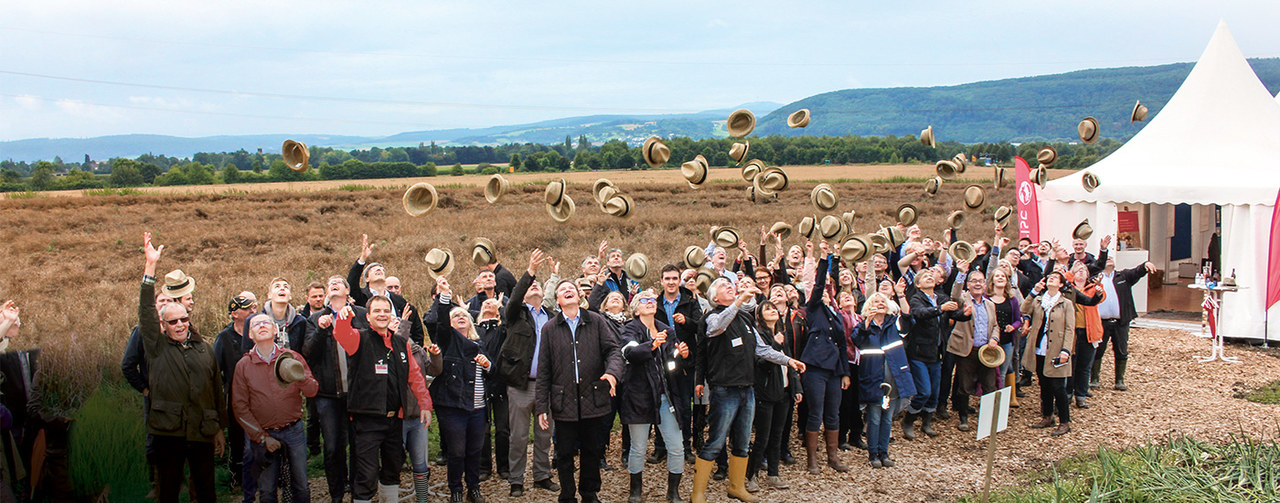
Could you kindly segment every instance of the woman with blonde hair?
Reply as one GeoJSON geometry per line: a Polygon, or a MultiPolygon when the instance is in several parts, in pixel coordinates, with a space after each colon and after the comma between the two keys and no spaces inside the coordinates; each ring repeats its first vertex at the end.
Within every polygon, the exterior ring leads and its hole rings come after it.
{"type": "Polygon", "coordinates": [[[853,340],[859,351],[858,381],[861,410],[865,415],[869,462],[873,468],[892,467],[894,463],[887,452],[894,415],[902,408],[902,401],[917,394],[902,339],[898,306],[881,292],[875,292],[863,303],[862,322],[856,325],[853,340]]]}
{"type": "Polygon", "coordinates": [[[1005,361],[1000,367],[997,377],[1002,377],[1004,386],[1015,386],[1015,397],[1009,404],[1013,407],[1018,407],[1017,397],[1025,396],[1024,392],[1016,389],[1013,365],[1017,357],[1014,352],[1015,340],[1023,323],[1021,312],[1021,299],[1017,289],[1010,280],[1007,262],[1002,260],[1001,265],[996,267],[988,281],[987,296],[995,305],[997,326],[999,330],[999,343],[1006,355],[1005,361]]]}
{"type": "Polygon", "coordinates": [[[463,502],[464,476],[467,501],[482,502],[479,484],[481,465],[481,453],[487,429],[486,418],[487,395],[484,374],[490,370],[490,361],[485,354],[483,345],[470,314],[466,309],[452,305],[452,293],[447,278],[437,277],[436,289],[438,294],[435,339],[443,360],[441,374],[431,383],[430,390],[443,437],[447,437],[447,471],[451,502],[463,502]]]}

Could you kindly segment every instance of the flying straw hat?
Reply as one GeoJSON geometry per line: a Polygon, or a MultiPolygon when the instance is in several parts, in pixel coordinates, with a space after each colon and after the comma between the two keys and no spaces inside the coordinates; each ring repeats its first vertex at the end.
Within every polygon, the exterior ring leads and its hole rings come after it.
{"type": "Polygon", "coordinates": [[[282,158],[289,168],[298,172],[302,172],[306,171],[309,165],[309,149],[305,143],[292,140],[286,140],[282,146],[282,158]]]}
{"type": "Polygon", "coordinates": [[[753,113],[746,109],[739,109],[734,111],[729,115],[726,126],[730,137],[741,138],[747,136],[754,130],[756,119],[753,113]]]}
{"type": "Polygon", "coordinates": [[[290,384],[301,381],[305,378],[305,369],[303,364],[294,357],[292,353],[287,351],[281,353],[276,359],[273,364],[273,372],[278,385],[282,388],[286,388],[290,384]]]}
{"type": "Polygon", "coordinates": [[[565,197],[566,185],[566,181],[562,178],[549,182],[544,193],[544,200],[547,205],[552,206],[560,205],[565,197]]]}
{"type": "Polygon", "coordinates": [[[769,167],[762,170],[756,177],[754,181],[759,189],[761,188],[770,193],[775,193],[786,189],[790,183],[787,174],[780,167],[769,167]]]}
{"type": "Polygon", "coordinates": [[[953,229],[958,229],[963,225],[965,218],[965,212],[961,210],[955,210],[948,215],[947,220],[948,226],[953,229]]]}
{"type": "Polygon", "coordinates": [[[1031,171],[1031,178],[1033,182],[1041,188],[1044,188],[1047,181],[1047,169],[1045,166],[1041,166],[1031,171]]]}
{"type": "Polygon", "coordinates": [[[628,257],[624,263],[623,269],[629,278],[635,280],[643,279],[647,275],[648,263],[647,256],[641,253],[634,253],[628,257]]]}
{"type": "Polygon", "coordinates": [[[628,194],[615,194],[603,203],[601,205],[602,210],[607,214],[617,217],[624,218],[629,216],[634,206],[634,201],[628,194]]]}
{"type": "Polygon", "coordinates": [[[702,155],[698,155],[693,160],[685,162],[681,166],[681,171],[682,175],[691,186],[696,188],[706,181],[708,173],[708,166],[706,160],[702,155]]]}
{"type": "Polygon", "coordinates": [[[842,220],[838,216],[832,215],[827,215],[822,217],[819,226],[821,237],[825,240],[834,240],[840,238],[844,228],[842,220]]]}
{"type": "Polygon", "coordinates": [[[1083,240],[1087,240],[1093,234],[1093,229],[1086,218],[1076,226],[1072,233],[1073,238],[1083,240]]]}
{"type": "Polygon", "coordinates": [[[862,236],[852,236],[840,246],[840,256],[847,263],[851,264],[865,260],[871,252],[872,245],[862,236]]]}
{"type": "Polygon", "coordinates": [[[810,121],[810,109],[801,109],[790,114],[787,120],[788,126],[792,128],[806,128],[810,121]]]}
{"type": "Polygon", "coordinates": [[[737,163],[741,163],[746,157],[750,148],[750,142],[745,140],[742,142],[736,142],[732,144],[728,155],[737,163]]]}
{"type": "Polygon", "coordinates": [[[570,219],[576,211],[576,207],[572,198],[568,195],[564,195],[559,205],[545,205],[548,214],[557,222],[562,223],[570,219]]]}
{"type": "Polygon", "coordinates": [[[1086,144],[1092,144],[1097,141],[1099,134],[1099,124],[1096,118],[1090,116],[1082,120],[1078,125],[1078,132],[1081,141],[1086,144]]]}
{"type": "Polygon", "coordinates": [[[756,159],[752,159],[743,166],[741,171],[743,179],[748,182],[753,182],[757,175],[765,168],[763,161],[756,159]]]}
{"type": "Polygon", "coordinates": [[[917,221],[918,211],[916,207],[909,203],[900,205],[895,213],[898,222],[905,226],[911,226],[917,221]]]}
{"type": "Polygon", "coordinates": [[[965,154],[962,152],[955,155],[952,160],[956,165],[957,169],[957,173],[963,173],[967,170],[968,160],[965,154]]]}
{"type": "Polygon", "coordinates": [[[817,226],[817,218],[814,216],[807,216],[802,218],[796,228],[798,234],[806,239],[812,239],[815,230],[817,226]]]}
{"type": "Polygon", "coordinates": [[[729,248],[737,246],[740,240],[740,235],[737,230],[731,227],[719,227],[713,235],[713,239],[716,245],[726,248],[729,248]]]}
{"type": "Polygon", "coordinates": [[[1052,146],[1046,146],[1037,151],[1037,160],[1039,164],[1045,167],[1050,167],[1057,161],[1057,154],[1056,149],[1052,146]]]}
{"type": "Polygon", "coordinates": [[[976,254],[974,247],[966,241],[955,241],[948,249],[948,253],[955,261],[972,261],[976,254]]]}
{"type": "Polygon", "coordinates": [[[703,248],[696,246],[690,246],[685,249],[683,261],[687,268],[696,268],[700,267],[706,263],[706,254],[703,248]]]}
{"type": "Polygon", "coordinates": [[[642,154],[647,164],[652,167],[657,168],[665,164],[670,159],[670,149],[660,140],[656,137],[650,137],[644,141],[642,148],[642,154]]]}
{"type": "Polygon", "coordinates": [[[1138,121],[1144,121],[1148,113],[1148,107],[1141,104],[1140,100],[1135,102],[1134,108],[1131,112],[1131,123],[1138,121]]]}
{"type": "Polygon", "coordinates": [[[1007,206],[1000,206],[995,210],[993,218],[997,226],[1001,228],[1007,228],[1009,223],[1010,223],[1014,214],[1013,210],[1007,206]]]}
{"type": "Polygon", "coordinates": [[[884,233],[878,232],[869,235],[865,238],[873,247],[875,253],[884,253],[890,251],[892,247],[887,236],[884,233]]]}
{"type": "Polygon", "coordinates": [[[413,185],[406,190],[402,199],[402,203],[405,210],[409,215],[415,217],[424,215],[434,210],[436,207],[438,199],[436,190],[432,184],[425,182],[420,182],[413,185]]]}
{"type": "Polygon", "coordinates": [[[614,194],[619,192],[616,186],[611,180],[604,178],[600,178],[593,183],[592,193],[594,198],[597,203],[602,203],[614,194]],[[606,193],[607,189],[611,189],[611,192],[606,193]]]}
{"type": "Polygon", "coordinates": [[[935,176],[925,182],[925,194],[929,196],[935,196],[938,192],[943,182],[942,178],[935,176]]]}
{"type": "Polygon", "coordinates": [[[477,267],[482,267],[493,264],[497,262],[496,255],[494,251],[494,244],[487,238],[480,237],[475,239],[472,251],[472,261],[477,267]]]}
{"type": "Polygon", "coordinates": [[[920,135],[920,139],[921,143],[932,148],[936,148],[936,142],[935,140],[932,126],[931,125],[921,131],[920,135]]]}
{"type": "Polygon", "coordinates": [[[810,194],[811,204],[821,212],[830,212],[835,210],[838,204],[838,199],[832,187],[829,184],[824,183],[816,185],[810,194]]]}
{"type": "Polygon", "coordinates": [[[456,264],[453,258],[452,252],[448,249],[433,248],[423,257],[428,267],[428,273],[431,278],[437,278],[443,276],[448,276],[453,270],[456,264]]]}
{"type": "Polygon", "coordinates": [[[885,235],[888,239],[889,244],[893,247],[898,248],[907,240],[902,228],[895,225],[883,228],[885,235]]]}
{"type": "Polygon", "coordinates": [[[966,208],[973,211],[981,210],[983,208],[985,201],[985,191],[980,185],[969,185],[963,192],[964,203],[966,208]]]}
{"type": "Polygon", "coordinates": [[[994,178],[993,185],[995,189],[999,189],[1008,186],[1008,177],[1007,173],[1008,169],[1004,167],[996,166],[994,169],[994,178]]]}
{"type": "Polygon", "coordinates": [[[1093,192],[1100,184],[1098,177],[1094,173],[1085,171],[1083,174],[1081,179],[1083,188],[1089,192],[1093,192]]]}
{"type": "Polygon", "coordinates": [[[1006,358],[1006,353],[1000,345],[992,346],[988,344],[984,344],[978,351],[978,358],[983,365],[989,368],[993,368],[998,367],[1003,364],[1006,358]]]}
{"type": "Polygon", "coordinates": [[[488,180],[485,185],[484,194],[486,201],[491,204],[496,203],[509,190],[510,182],[500,174],[494,174],[488,180]]]}
{"type": "Polygon", "coordinates": [[[943,180],[953,180],[959,172],[958,166],[956,165],[954,161],[948,160],[941,160],[936,163],[936,169],[937,177],[943,180]]]}
{"type": "Polygon", "coordinates": [[[783,221],[779,221],[772,225],[769,231],[772,234],[778,235],[780,239],[785,240],[792,233],[792,226],[783,221]]]}
{"type": "Polygon", "coordinates": [[[695,281],[695,287],[700,293],[705,295],[714,281],[719,277],[715,272],[706,268],[699,268],[695,281]]]}
{"type": "Polygon", "coordinates": [[[852,231],[854,220],[856,216],[856,210],[850,210],[850,211],[842,213],[840,217],[845,223],[848,228],[852,231]]]}

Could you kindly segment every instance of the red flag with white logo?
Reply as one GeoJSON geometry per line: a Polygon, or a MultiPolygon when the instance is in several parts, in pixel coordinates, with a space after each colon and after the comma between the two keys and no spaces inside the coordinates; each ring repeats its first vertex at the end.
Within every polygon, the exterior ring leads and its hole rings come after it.
{"type": "Polygon", "coordinates": [[[1031,179],[1031,169],[1028,163],[1020,157],[1015,156],[1014,160],[1015,168],[1015,184],[1017,204],[1019,238],[1028,238],[1034,243],[1040,241],[1039,234],[1037,191],[1038,187],[1031,179]]]}

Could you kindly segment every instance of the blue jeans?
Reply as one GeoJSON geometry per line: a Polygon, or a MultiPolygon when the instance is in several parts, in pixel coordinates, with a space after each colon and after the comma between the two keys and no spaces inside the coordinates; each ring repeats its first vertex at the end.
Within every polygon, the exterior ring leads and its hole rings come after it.
{"type": "MultiPolygon", "coordinates": [[[[323,458],[326,481],[333,501],[341,501],[349,485],[349,468],[347,452],[350,441],[350,421],[347,413],[345,398],[314,397],[323,443],[323,458]]],[[[251,460],[247,459],[244,463],[248,464],[251,460]]]]}
{"type": "Polygon", "coordinates": [[[450,492],[463,492],[465,476],[465,489],[475,489],[479,487],[479,472],[481,468],[481,454],[485,435],[488,430],[485,409],[465,410],[460,408],[446,407],[436,408],[436,416],[440,426],[440,434],[450,439],[447,445],[447,475],[450,492]]]}
{"type": "Polygon", "coordinates": [[[805,400],[808,404],[808,414],[806,420],[806,431],[813,432],[820,431],[824,422],[827,430],[839,430],[839,414],[842,390],[841,386],[842,377],[835,375],[833,371],[816,368],[809,368],[801,377],[805,400]]]}
{"type": "Polygon", "coordinates": [[[755,407],[754,391],[751,386],[739,387],[725,387],[714,385],[707,385],[705,389],[709,395],[710,405],[708,414],[709,428],[708,438],[702,450],[698,451],[698,458],[713,462],[725,449],[726,440],[730,442],[732,455],[736,457],[748,457],[749,440],[755,407]]]}
{"type": "Polygon", "coordinates": [[[252,443],[251,447],[255,460],[253,474],[258,484],[258,501],[262,503],[273,503],[277,501],[277,493],[281,460],[287,455],[291,470],[290,478],[294,503],[305,503],[311,501],[306,470],[308,450],[307,450],[304,421],[299,420],[283,428],[265,430],[269,436],[281,442],[282,446],[274,452],[267,452],[264,444],[252,443]]]}
{"type": "Polygon", "coordinates": [[[907,413],[916,414],[923,412],[933,412],[937,409],[940,388],[941,366],[941,361],[928,363],[921,361],[908,359],[917,393],[911,400],[907,408],[907,413]]]}
{"type": "MultiPolygon", "coordinates": [[[[1005,376],[1013,372],[1013,365],[1015,358],[1013,350],[1013,344],[1011,341],[1010,343],[1000,344],[1005,353],[1006,357],[1005,361],[999,368],[1000,376],[1005,376]]],[[[1003,384],[1008,387],[1014,383],[1007,382],[1003,384]]]]}
{"type": "Polygon", "coordinates": [[[403,422],[403,430],[404,442],[413,472],[418,474],[429,472],[428,449],[428,430],[422,425],[420,417],[406,418],[403,422]]]}
{"type": "Polygon", "coordinates": [[[901,398],[892,399],[889,410],[882,409],[878,404],[871,404],[863,405],[866,415],[867,442],[869,458],[876,459],[883,455],[887,455],[887,451],[893,422],[892,418],[896,410],[900,408],[901,398]]]}
{"type": "MultiPolygon", "coordinates": [[[[667,447],[667,457],[668,472],[678,474],[684,472],[684,455],[682,433],[679,422],[665,392],[658,403],[660,422],[658,426],[658,430],[667,447]]],[[[637,474],[641,473],[645,465],[645,454],[648,448],[649,429],[651,425],[647,423],[627,425],[633,443],[628,453],[628,473],[637,474]]]]}

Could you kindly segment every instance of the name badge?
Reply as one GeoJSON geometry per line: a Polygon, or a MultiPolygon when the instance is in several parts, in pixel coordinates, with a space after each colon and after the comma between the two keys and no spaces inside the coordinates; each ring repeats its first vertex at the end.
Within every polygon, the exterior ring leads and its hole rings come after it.
{"type": "Polygon", "coordinates": [[[376,363],[374,367],[376,375],[388,375],[388,365],[383,363],[376,363]]]}
{"type": "Polygon", "coordinates": [[[740,346],[744,343],[743,342],[741,337],[739,337],[731,340],[731,346],[736,348],[736,347],[740,346]]]}

